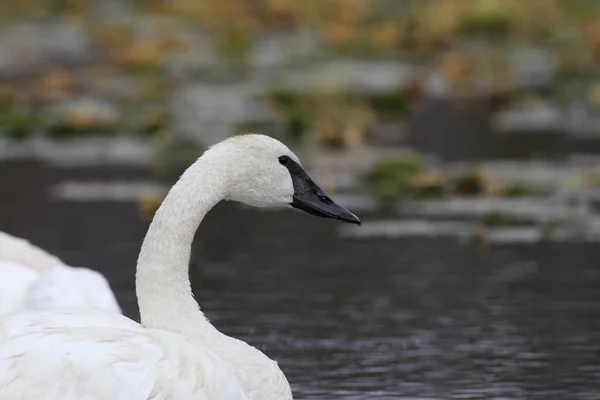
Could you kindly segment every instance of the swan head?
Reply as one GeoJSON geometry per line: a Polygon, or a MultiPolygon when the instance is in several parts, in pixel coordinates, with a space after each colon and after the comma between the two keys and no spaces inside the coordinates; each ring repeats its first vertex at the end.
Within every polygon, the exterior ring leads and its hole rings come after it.
{"type": "Polygon", "coordinates": [[[226,171],[226,199],[241,202],[251,206],[260,207],[292,207],[320,217],[331,218],[350,223],[360,224],[359,218],[345,208],[333,201],[311,178],[303,168],[298,158],[289,148],[279,141],[268,136],[256,134],[247,134],[232,137],[209,148],[203,157],[209,160],[225,160],[223,167],[226,171]]]}

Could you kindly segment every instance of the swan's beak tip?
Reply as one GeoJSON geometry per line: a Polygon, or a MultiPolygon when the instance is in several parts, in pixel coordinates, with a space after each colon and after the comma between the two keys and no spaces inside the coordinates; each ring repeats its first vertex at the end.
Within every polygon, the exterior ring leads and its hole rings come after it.
{"type": "Polygon", "coordinates": [[[345,221],[356,225],[359,226],[361,225],[361,220],[355,215],[353,213],[351,218],[349,218],[345,219],[345,221]]]}

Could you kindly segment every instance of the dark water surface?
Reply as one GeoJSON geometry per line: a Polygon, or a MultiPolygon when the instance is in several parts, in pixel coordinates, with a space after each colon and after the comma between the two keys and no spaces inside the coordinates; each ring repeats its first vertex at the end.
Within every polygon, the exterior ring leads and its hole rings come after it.
{"type": "MultiPolygon", "coordinates": [[[[474,247],[449,240],[340,240],[336,234],[337,223],[294,212],[258,212],[224,203],[211,212],[199,230],[193,252],[191,279],[199,302],[213,323],[222,331],[249,342],[279,361],[293,388],[296,399],[540,399],[549,400],[600,399],[600,245],[552,244],[496,247],[483,254],[474,247]]],[[[138,318],[133,283],[135,260],[147,225],[138,219],[135,203],[49,201],[47,189],[64,178],[103,178],[134,179],[147,177],[147,172],[115,170],[53,170],[36,164],[0,163],[0,228],[27,237],[74,265],[83,265],[100,270],[108,277],[127,315],[138,318]]]]}

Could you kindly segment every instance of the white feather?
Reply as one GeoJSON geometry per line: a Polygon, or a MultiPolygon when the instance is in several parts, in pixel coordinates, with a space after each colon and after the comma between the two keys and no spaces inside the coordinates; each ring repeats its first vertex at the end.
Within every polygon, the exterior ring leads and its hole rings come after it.
{"type": "Polygon", "coordinates": [[[240,387],[236,377],[219,357],[209,350],[177,334],[161,330],[147,329],[123,316],[93,311],[70,310],[64,311],[19,313],[3,320],[0,326],[0,341],[6,343],[0,347],[0,399],[15,399],[79,400],[90,399],[132,400],[136,399],[227,400],[247,400],[240,387]]]}
{"type": "Polygon", "coordinates": [[[38,247],[33,245],[25,239],[16,237],[4,232],[0,231],[0,261],[4,261],[27,267],[37,272],[43,272],[57,265],[63,265],[63,262],[58,258],[50,254],[38,247]]]}
{"type": "Polygon", "coordinates": [[[77,309],[86,309],[120,313],[122,312],[106,278],[98,272],[87,268],[57,266],[39,275],[28,288],[25,300],[24,308],[30,310],[77,309]]]}
{"type": "Polygon", "coordinates": [[[23,309],[26,300],[28,288],[37,279],[37,273],[32,270],[13,263],[0,261],[0,315],[9,313],[23,309]]]}
{"type": "Polygon", "coordinates": [[[0,314],[30,310],[69,309],[73,308],[98,310],[117,313],[122,312],[106,278],[98,272],[87,268],[67,266],[58,258],[33,245],[24,239],[15,237],[0,231],[0,314]]]}

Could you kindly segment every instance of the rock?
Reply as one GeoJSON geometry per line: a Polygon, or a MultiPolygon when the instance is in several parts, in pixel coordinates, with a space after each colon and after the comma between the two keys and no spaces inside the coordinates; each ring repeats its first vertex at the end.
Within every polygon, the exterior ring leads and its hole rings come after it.
{"type": "Polygon", "coordinates": [[[518,89],[531,89],[547,87],[555,84],[558,68],[558,56],[549,50],[538,46],[526,45],[520,45],[509,49],[508,54],[511,71],[514,77],[514,81],[518,89]]]}
{"type": "Polygon", "coordinates": [[[0,71],[4,72],[17,71],[24,72],[38,67],[45,62],[84,62],[90,60],[92,56],[91,44],[82,22],[67,18],[58,18],[47,22],[11,22],[0,27],[0,71]]]}
{"type": "Polygon", "coordinates": [[[130,76],[114,73],[104,76],[88,76],[87,79],[89,89],[95,93],[117,100],[135,99],[138,89],[138,81],[130,76]]]}
{"type": "Polygon", "coordinates": [[[564,242],[598,242],[598,232],[591,228],[582,230],[557,227],[551,230],[541,227],[532,226],[498,227],[489,227],[482,230],[475,224],[463,221],[455,221],[447,220],[437,221],[414,219],[398,219],[394,220],[364,221],[360,227],[345,225],[338,227],[337,231],[342,237],[352,239],[365,239],[384,238],[388,239],[409,238],[434,238],[438,237],[455,238],[464,242],[474,242],[486,245],[516,244],[523,245],[538,243],[543,241],[564,242]]]}
{"type": "Polygon", "coordinates": [[[596,139],[600,138],[600,116],[595,115],[594,110],[578,101],[571,104],[566,108],[564,118],[564,123],[566,131],[572,136],[576,138],[578,137],[596,139]]]}
{"type": "Polygon", "coordinates": [[[211,44],[201,40],[197,45],[174,54],[169,57],[166,62],[165,69],[168,75],[173,78],[182,80],[188,78],[201,74],[208,74],[212,71],[216,70],[219,66],[219,59],[211,44]]]}
{"type": "Polygon", "coordinates": [[[75,97],[49,105],[44,111],[44,119],[47,126],[55,133],[59,135],[63,133],[96,131],[94,133],[104,133],[104,131],[112,132],[117,126],[120,115],[120,107],[107,99],[83,96],[85,97],[75,97]]]}
{"type": "Polygon", "coordinates": [[[52,188],[51,196],[56,199],[71,201],[112,201],[119,202],[124,201],[128,202],[133,200],[137,201],[148,197],[161,198],[166,194],[167,190],[164,186],[152,181],[113,181],[109,182],[93,181],[65,181],[59,183],[52,188]]]}
{"type": "Polygon", "coordinates": [[[423,87],[423,93],[426,97],[433,98],[444,98],[448,97],[451,92],[451,85],[447,78],[440,72],[435,70],[430,70],[425,76],[423,87]]]}
{"type": "Polygon", "coordinates": [[[537,222],[561,221],[578,222],[583,222],[594,216],[587,207],[580,207],[568,205],[562,199],[533,197],[511,198],[474,198],[457,197],[441,200],[415,201],[405,201],[401,206],[402,214],[426,218],[473,218],[492,213],[499,213],[537,222]]]}
{"type": "Polygon", "coordinates": [[[452,237],[467,238],[473,235],[474,227],[472,223],[452,221],[432,221],[417,219],[403,220],[390,220],[364,221],[358,229],[351,226],[342,226],[338,228],[338,233],[345,238],[365,239],[381,237],[386,238],[394,238],[421,237],[425,238],[452,237]]]}
{"type": "Polygon", "coordinates": [[[21,141],[14,141],[8,140],[0,141],[0,160],[19,158],[38,158],[50,164],[71,167],[102,165],[141,165],[147,167],[152,165],[154,152],[153,144],[141,138],[122,136],[94,136],[90,135],[85,137],[75,137],[68,140],[59,141],[44,137],[34,137],[21,141]]]}
{"type": "Polygon", "coordinates": [[[237,134],[236,127],[243,123],[250,124],[267,123],[275,121],[275,116],[269,108],[255,98],[255,89],[253,85],[247,84],[215,85],[198,83],[193,85],[183,86],[175,91],[171,104],[172,114],[174,118],[174,132],[189,138],[196,138],[202,143],[209,145],[216,143],[233,134],[237,134]]]}
{"type": "Polygon", "coordinates": [[[264,34],[257,39],[253,44],[250,55],[250,64],[251,68],[258,70],[266,69],[283,68],[288,66],[292,63],[296,63],[308,60],[314,60],[324,55],[326,51],[324,41],[315,33],[305,29],[292,32],[276,32],[264,34]]]}
{"type": "Polygon", "coordinates": [[[492,123],[495,130],[500,133],[509,133],[513,131],[522,132],[531,132],[546,133],[555,132],[563,127],[562,122],[564,118],[563,112],[555,105],[547,101],[541,101],[531,104],[518,104],[500,111],[492,117],[492,123]]]}
{"type": "MultiPolygon", "coordinates": [[[[520,181],[555,188],[557,191],[567,183],[579,178],[581,174],[588,170],[597,163],[597,160],[585,162],[572,161],[567,163],[561,163],[542,161],[487,161],[479,164],[479,168],[483,173],[494,176],[505,181],[520,181]]],[[[461,163],[449,165],[445,168],[452,174],[455,170],[457,174],[465,166],[461,163]]]]}
{"type": "Polygon", "coordinates": [[[93,12],[95,16],[105,18],[111,18],[122,17],[126,13],[131,11],[131,2],[124,0],[92,0],[92,6],[93,12]]]}
{"type": "Polygon", "coordinates": [[[339,88],[353,90],[365,94],[370,94],[388,91],[392,88],[404,88],[411,82],[414,66],[397,60],[384,60],[380,61],[364,60],[331,60],[315,66],[294,68],[288,70],[282,75],[270,78],[271,83],[287,88],[302,91],[312,91],[327,88],[339,88]]]}

